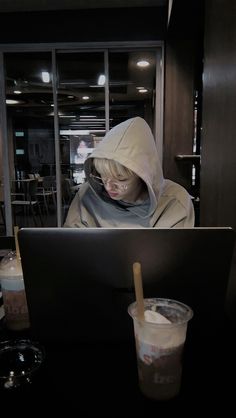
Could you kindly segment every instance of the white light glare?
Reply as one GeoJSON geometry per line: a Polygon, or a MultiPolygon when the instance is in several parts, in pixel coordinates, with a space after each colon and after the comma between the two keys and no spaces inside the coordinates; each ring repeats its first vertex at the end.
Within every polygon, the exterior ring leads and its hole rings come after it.
{"type": "Polygon", "coordinates": [[[142,67],[146,67],[150,65],[150,63],[146,60],[141,60],[137,62],[137,66],[142,67]]]}
{"type": "Polygon", "coordinates": [[[11,99],[6,99],[6,104],[16,104],[20,103],[20,101],[11,99]]]}
{"type": "Polygon", "coordinates": [[[138,92],[140,93],[144,93],[148,92],[148,90],[144,88],[143,89],[139,89],[138,92]]]}
{"type": "Polygon", "coordinates": [[[97,84],[100,86],[106,85],[105,84],[105,79],[106,81],[105,75],[101,74],[102,75],[99,75],[97,84]]]}
{"type": "Polygon", "coordinates": [[[49,83],[50,81],[50,76],[48,72],[44,71],[42,71],[42,81],[45,83],[49,83]]]}

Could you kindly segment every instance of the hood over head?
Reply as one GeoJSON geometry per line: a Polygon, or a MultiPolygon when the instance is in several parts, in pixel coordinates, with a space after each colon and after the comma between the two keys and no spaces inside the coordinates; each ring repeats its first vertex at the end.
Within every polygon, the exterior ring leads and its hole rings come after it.
{"type": "MultiPolygon", "coordinates": [[[[102,141],[87,158],[84,165],[86,176],[89,182],[89,175],[92,169],[92,158],[104,158],[114,160],[133,171],[137,175],[141,178],[146,185],[149,193],[150,201],[149,216],[156,210],[157,202],[161,193],[164,179],[160,162],[154,138],[150,128],[146,121],[140,117],[136,117],[127,120],[117,125],[108,132],[102,141]]],[[[91,187],[94,189],[93,185],[90,183],[91,187]]]]}

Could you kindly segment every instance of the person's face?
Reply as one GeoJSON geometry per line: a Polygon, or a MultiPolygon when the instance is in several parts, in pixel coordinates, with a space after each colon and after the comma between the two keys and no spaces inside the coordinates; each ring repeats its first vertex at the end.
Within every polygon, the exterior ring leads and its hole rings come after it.
{"type": "Polygon", "coordinates": [[[78,153],[81,148],[86,148],[86,144],[85,141],[82,140],[79,144],[77,148],[78,153]]]}
{"type": "Polygon", "coordinates": [[[108,194],[111,199],[116,200],[123,200],[129,202],[134,202],[137,198],[140,192],[141,186],[141,180],[136,176],[132,176],[124,178],[120,178],[119,180],[110,178],[108,178],[101,176],[101,177],[104,187],[108,194]]]}

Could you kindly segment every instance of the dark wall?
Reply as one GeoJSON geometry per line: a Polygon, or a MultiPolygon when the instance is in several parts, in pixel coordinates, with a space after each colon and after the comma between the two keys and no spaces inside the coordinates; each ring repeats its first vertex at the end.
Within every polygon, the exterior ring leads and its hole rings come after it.
{"type": "Polygon", "coordinates": [[[167,7],[142,7],[140,8],[132,8],[73,10],[41,12],[7,13],[0,13],[0,43],[24,43],[63,42],[92,42],[156,40],[161,40],[165,38],[167,17],[167,7]]]}
{"type": "MultiPolygon", "coordinates": [[[[193,153],[194,124],[194,108],[195,94],[196,90],[201,98],[201,86],[202,64],[204,25],[204,5],[202,0],[174,0],[166,40],[165,77],[165,96],[164,119],[164,146],[163,167],[165,177],[177,182],[182,185],[195,197],[199,196],[199,182],[194,187],[191,182],[192,170],[192,161],[188,160],[177,160],[176,155],[181,154],[188,155],[193,153]]],[[[199,163],[197,163],[197,178],[199,178],[199,163]]],[[[200,115],[201,109],[201,101],[199,100],[198,106],[200,115]]],[[[199,142],[200,140],[199,128],[197,133],[199,142]]]]}
{"type": "Polygon", "coordinates": [[[201,224],[208,226],[232,226],[236,228],[236,112],[236,80],[236,4],[235,0],[228,0],[222,5],[222,0],[208,0],[206,6],[205,45],[203,83],[203,108],[202,131],[202,158],[201,181],[201,224]]]}
{"type": "MultiPolygon", "coordinates": [[[[203,92],[202,137],[201,199],[200,221],[202,226],[230,226],[236,229],[236,70],[236,24],[236,0],[228,0],[224,2],[220,0],[207,0],[206,7],[204,53],[203,92]]],[[[236,320],[236,244],[235,246],[226,301],[227,312],[232,320],[236,320]]]]}
{"type": "Polygon", "coordinates": [[[192,154],[193,144],[193,121],[194,99],[194,46],[193,41],[189,40],[180,41],[172,41],[167,43],[166,50],[165,85],[165,101],[164,134],[164,150],[163,167],[165,177],[177,182],[190,191],[191,187],[191,164],[187,161],[180,161],[175,158],[177,154],[192,154]]]}

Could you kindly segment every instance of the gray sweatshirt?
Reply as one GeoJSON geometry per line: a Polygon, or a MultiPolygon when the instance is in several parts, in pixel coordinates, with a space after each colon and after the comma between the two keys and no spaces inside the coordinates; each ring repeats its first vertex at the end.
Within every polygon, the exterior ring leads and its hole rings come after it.
{"type": "Polygon", "coordinates": [[[172,228],[194,227],[194,211],[191,197],[183,187],[172,181],[164,179],[160,162],[158,156],[155,142],[149,126],[141,117],[135,117],[119,124],[110,130],[101,143],[86,160],[84,165],[86,177],[88,181],[82,184],[71,204],[64,226],[69,227],[105,227],[109,228],[116,227],[126,228],[133,227],[172,228]],[[89,180],[92,164],[92,159],[96,157],[115,160],[135,173],[143,180],[147,187],[149,198],[143,202],[136,204],[127,204],[110,199],[102,186],[92,184],[89,180]]]}

